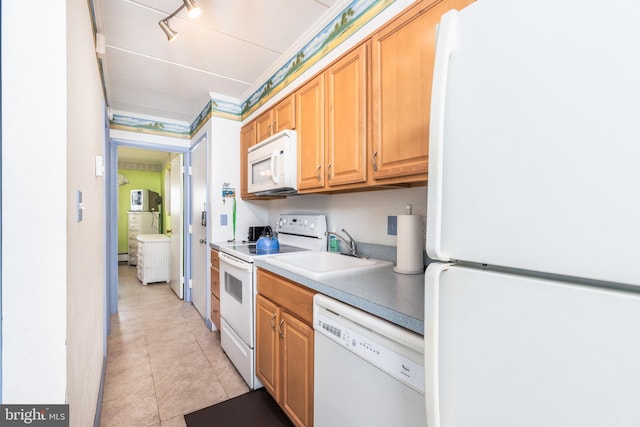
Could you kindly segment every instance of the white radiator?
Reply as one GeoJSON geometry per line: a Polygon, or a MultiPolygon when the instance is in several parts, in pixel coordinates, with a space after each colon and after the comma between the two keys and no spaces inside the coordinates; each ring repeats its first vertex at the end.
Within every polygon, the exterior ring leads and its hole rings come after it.
{"type": "Polygon", "coordinates": [[[155,282],[170,282],[170,238],[161,234],[142,234],[137,236],[138,244],[138,253],[137,276],[143,285],[155,282]]]}

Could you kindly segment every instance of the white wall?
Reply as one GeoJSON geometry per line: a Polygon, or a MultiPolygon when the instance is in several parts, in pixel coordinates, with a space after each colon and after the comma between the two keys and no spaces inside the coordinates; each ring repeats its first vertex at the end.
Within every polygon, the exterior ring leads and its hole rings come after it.
{"type": "Polygon", "coordinates": [[[67,91],[67,247],[67,369],[66,402],[70,405],[70,426],[93,426],[103,365],[105,338],[105,297],[106,279],[105,250],[107,246],[106,233],[105,192],[106,186],[104,176],[96,176],[95,156],[105,157],[105,109],[100,77],[95,54],[90,14],[86,0],[67,0],[67,78],[69,83],[67,91]],[[76,189],[82,191],[85,208],[82,222],[77,222],[74,206],[76,189]]]}
{"type": "Polygon", "coordinates": [[[338,233],[343,227],[359,242],[391,246],[397,246],[397,240],[396,236],[387,235],[387,217],[406,213],[405,206],[410,203],[413,207],[413,213],[426,217],[426,208],[427,192],[426,187],[414,187],[416,188],[386,190],[330,195],[300,195],[280,200],[269,201],[269,224],[274,227],[278,213],[321,213],[327,215],[327,224],[330,231],[334,225],[338,233]]]}
{"type": "Polygon", "coordinates": [[[66,13],[65,2],[37,0],[29,4],[27,14],[23,2],[2,2],[2,100],[3,104],[2,131],[3,216],[2,221],[2,317],[2,403],[65,403],[66,359],[67,209],[71,209],[71,196],[67,197],[67,74],[66,13]]]}
{"type": "Polygon", "coordinates": [[[104,346],[105,239],[104,226],[104,181],[95,177],[95,155],[104,155],[103,100],[93,47],[92,31],[86,0],[55,2],[36,0],[27,15],[19,2],[2,2],[3,182],[3,269],[2,274],[3,354],[2,403],[70,403],[71,426],[93,425],[99,388],[104,346]],[[85,206],[83,222],[75,222],[75,190],[82,190],[85,206]]]}
{"type": "Polygon", "coordinates": [[[210,241],[215,242],[226,241],[233,238],[232,219],[233,199],[226,199],[224,203],[221,195],[224,182],[229,184],[229,186],[236,189],[236,240],[246,240],[248,226],[266,224],[268,220],[268,205],[264,202],[260,203],[243,201],[240,197],[240,158],[239,145],[240,123],[236,121],[213,117],[207,125],[210,129],[210,139],[211,149],[210,170],[211,176],[210,181],[210,241]],[[220,219],[220,215],[227,215],[227,225],[223,226],[220,219]]]}

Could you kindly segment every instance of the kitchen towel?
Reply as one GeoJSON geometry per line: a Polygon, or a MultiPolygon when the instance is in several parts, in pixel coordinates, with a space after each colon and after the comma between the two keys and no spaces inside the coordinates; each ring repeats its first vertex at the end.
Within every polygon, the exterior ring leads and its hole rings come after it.
{"type": "Polygon", "coordinates": [[[420,274],[424,272],[423,253],[423,238],[424,234],[423,219],[421,215],[397,215],[397,262],[394,271],[398,273],[407,274],[420,274]]]}

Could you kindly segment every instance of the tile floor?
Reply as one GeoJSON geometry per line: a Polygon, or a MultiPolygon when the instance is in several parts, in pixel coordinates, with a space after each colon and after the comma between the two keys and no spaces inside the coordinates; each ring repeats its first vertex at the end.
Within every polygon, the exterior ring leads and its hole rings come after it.
{"type": "Polygon", "coordinates": [[[100,427],[172,427],[185,426],[183,415],[250,391],[220,347],[220,333],[207,330],[203,319],[193,306],[178,299],[167,284],[161,283],[144,286],[136,279],[136,268],[122,263],[119,268],[119,292],[118,296],[119,312],[111,316],[111,332],[107,343],[108,355],[100,427]]]}

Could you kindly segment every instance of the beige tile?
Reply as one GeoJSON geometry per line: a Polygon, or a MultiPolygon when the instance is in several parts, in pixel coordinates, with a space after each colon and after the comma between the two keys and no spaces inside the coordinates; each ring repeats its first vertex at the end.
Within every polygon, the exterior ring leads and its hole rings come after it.
{"type": "Polygon", "coordinates": [[[204,320],[191,303],[180,301],[166,284],[157,284],[142,286],[136,277],[134,267],[119,265],[119,312],[110,318],[111,334],[108,338],[108,353],[101,426],[180,427],[186,426],[183,415],[247,392],[248,388],[221,348],[219,332],[212,332],[207,328],[204,320]]]}
{"type": "Polygon", "coordinates": [[[146,328],[145,326],[144,333],[146,337],[147,344],[152,345],[150,344],[160,343],[168,341],[172,341],[178,338],[185,336],[191,337],[191,340],[195,341],[189,329],[185,327],[183,323],[179,322],[172,322],[171,327],[167,326],[160,326],[156,325],[153,327],[146,328]]]}
{"type": "Polygon", "coordinates": [[[179,369],[165,371],[161,378],[157,379],[155,372],[158,406],[161,420],[172,418],[178,415],[183,415],[228,399],[224,389],[213,372],[205,369],[198,362],[192,366],[184,366],[179,369]]]}
{"type": "Polygon", "coordinates": [[[132,396],[141,391],[150,391],[155,394],[154,380],[152,376],[151,366],[147,357],[144,363],[140,363],[123,367],[116,371],[109,366],[107,368],[107,374],[105,380],[103,402],[107,402],[112,400],[116,400],[124,396],[132,396]]]}
{"type": "Polygon", "coordinates": [[[101,427],[145,426],[152,425],[160,421],[157,404],[154,391],[152,390],[140,390],[136,393],[119,396],[118,398],[109,401],[103,402],[100,424],[101,427]]]}
{"type": "Polygon", "coordinates": [[[125,370],[140,365],[149,365],[149,355],[147,346],[138,346],[140,347],[128,348],[123,348],[118,351],[109,351],[107,359],[107,368],[106,375],[109,376],[116,375],[125,370]]]}
{"type": "Polygon", "coordinates": [[[162,420],[161,423],[161,427],[186,427],[186,423],[183,415],[181,415],[169,419],[167,420],[162,420]]]}
{"type": "Polygon", "coordinates": [[[154,373],[156,382],[166,374],[166,371],[178,371],[187,367],[196,365],[205,370],[212,369],[207,365],[202,363],[203,356],[199,347],[193,338],[185,337],[181,337],[170,342],[156,343],[154,347],[150,347],[150,357],[152,369],[154,373]],[[162,345],[164,344],[174,344],[172,345],[162,345]]]}

